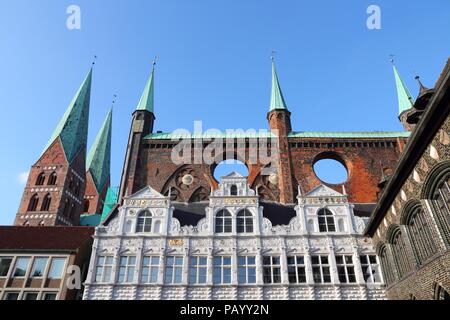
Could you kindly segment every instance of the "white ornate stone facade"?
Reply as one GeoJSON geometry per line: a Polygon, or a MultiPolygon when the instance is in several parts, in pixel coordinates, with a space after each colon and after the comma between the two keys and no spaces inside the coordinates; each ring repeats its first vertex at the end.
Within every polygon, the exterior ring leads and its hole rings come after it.
{"type": "Polygon", "coordinates": [[[173,216],[174,207],[170,200],[149,187],[125,199],[123,206],[103,225],[96,230],[90,266],[85,286],[84,299],[293,299],[385,299],[384,286],[378,262],[371,240],[361,235],[365,225],[363,219],[353,215],[353,205],[347,202],[347,197],[323,185],[319,186],[304,196],[299,196],[294,215],[288,224],[273,226],[268,218],[263,217],[263,207],[259,202],[257,194],[249,188],[245,178],[235,173],[223,178],[219,188],[211,196],[204,217],[194,226],[180,226],[180,222],[173,216]],[[325,209],[333,216],[325,217],[320,226],[318,211],[325,209]],[[142,218],[144,210],[151,219],[151,225],[142,218]],[[216,215],[220,212],[227,214],[220,222],[216,215]],[[245,224],[242,216],[243,209],[247,213],[245,224]],[[365,263],[359,258],[370,259],[372,263],[365,263]],[[335,230],[321,231],[333,225],[335,230]]]}

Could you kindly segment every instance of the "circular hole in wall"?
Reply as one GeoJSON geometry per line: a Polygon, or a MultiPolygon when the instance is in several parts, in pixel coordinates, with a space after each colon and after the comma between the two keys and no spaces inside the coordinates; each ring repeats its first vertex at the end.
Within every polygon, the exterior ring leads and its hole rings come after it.
{"type": "Polygon", "coordinates": [[[214,169],[213,175],[216,180],[220,182],[222,177],[232,173],[234,171],[245,177],[247,177],[249,172],[247,166],[242,162],[238,160],[230,159],[231,160],[226,160],[219,163],[214,169]]]}
{"type": "Polygon", "coordinates": [[[341,162],[334,159],[322,159],[315,162],[313,167],[316,175],[320,180],[326,183],[331,184],[340,184],[346,182],[348,178],[348,173],[346,168],[341,162]]]}

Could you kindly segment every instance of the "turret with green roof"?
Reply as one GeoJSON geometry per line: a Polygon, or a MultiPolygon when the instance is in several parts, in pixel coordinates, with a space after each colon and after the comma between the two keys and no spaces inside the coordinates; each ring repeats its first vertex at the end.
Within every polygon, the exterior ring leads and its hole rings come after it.
{"type": "Polygon", "coordinates": [[[83,149],[86,150],[90,102],[90,98],[92,77],[92,67],[88,74],[72,100],[52,135],[45,148],[44,153],[53,143],[59,137],[68,162],[71,163],[75,156],[83,149]]]}
{"type": "Polygon", "coordinates": [[[275,63],[274,59],[272,57],[272,86],[271,91],[270,108],[269,106],[270,111],[275,110],[283,109],[287,110],[287,108],[282,92],[279,82],[276,70],[275,63]]]}
{"type": "Polygon", "coordinates": [[[397,114],[401,115],[404,112],[412,108],[414,104],[414,101],[407,87],[404,83],[400,76],[400,75],[395,65],[393,63],[393,67],[396,84],[398,99],[398,103],[399,113],[397,114]]]}
{"type": "Polygon", "coordinates": [[[112,117],[113,109],[111,107],[94,141],[87,158],[87,172],[91,173],[96,188],[99,193],[104,189],[105,185],[109,182],[110,176],[111,143],[112,125],[112,117]]]}

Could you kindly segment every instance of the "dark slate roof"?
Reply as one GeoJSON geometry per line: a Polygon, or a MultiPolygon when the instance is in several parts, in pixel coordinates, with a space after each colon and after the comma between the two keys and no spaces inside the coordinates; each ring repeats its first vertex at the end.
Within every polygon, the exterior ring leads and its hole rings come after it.
{"type": "Polygon", "coordinates": [[[263,207],[263,216],[271,221],[273,226],[280,225],[288,225],[292,218],[296,216],[296,213],[294,209],[295,205],[283,205],[278,203],[272,202],[259,202],[263,207]]]}
{"type": "MultiPolygon", "coordinates": [[[[175,208],[173,214],[173,216],[179,220],[181,226],[190,226],[188,225],[196,226],[201,219],[205,217],[205,209],[209,204],[208,200],[204,202],[190,203],[189,204],[183,203],[172,203],[175,208]]],[[[259,204],[263,206],[263,216],[269,219],[272,223],[272,225],[288,225],[290,221],[296,214],[294,208],[295,205],[291,205],[287,206],[275,203],[263,202],[259,204]]]]}
{"type": "Polygon", "coordinates": [[[18,226],[0,226],[0,251],[10,251],[15,250],[22,251],[26,250],[53,251],[75,251],[87,241],[91,239],[94,233],[95,227],[26,227],[18,226]]]}
{"type": "Polygon", "coordinates": [[[355,216],[364,217],[370,217],[370,216],[375,208],[376,207],[376,203],[355,203],[354,206],[354,214],[355,216]]]}
{"type": "Polygon", "coordinates": [[[199,221],[206,216],[205,209],[209,205],[209,201],[202,201],[204,202],[188,203],[190,204],[184,203],[177,203],[175,202],[171,204],[175,207],[173,214],[173,217],[179,220],[181,226],[190,226],[188,225],[196,226],[199,221]]]}

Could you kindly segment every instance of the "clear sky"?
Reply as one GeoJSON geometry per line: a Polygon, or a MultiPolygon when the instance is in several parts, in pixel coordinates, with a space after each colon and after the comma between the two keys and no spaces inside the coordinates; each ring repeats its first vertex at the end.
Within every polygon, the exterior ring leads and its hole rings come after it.
{"type": "Polygon", "coordinates": [[[266,114],[268,110],[271,78],[270,53],[275,49],[279,77],[295,130],[316,131],[334,131],[403,130],[397,119],[396,93],[389,55],[394,53],[399,71],[412,92],[416,96],[415,72],[420,74],[424,83],[431,86],[437,79],[450,53],[450,4],[448,0],[416,1],[398,0],[346,1],[186,0],[132,1],[36,0],[1,0],[0,5],[0,151],[0,191],[3,199],[0,214],[0,224],[11,224],[19,204],[27,171],[37,159],[89,68],[94,55],[98,56],[93,77],[89,134],[90,146],[110,105],[113,93],[118,95],[113,122],[112,183],[118,185],[132,112],[137,104],[150,71],[152,58],[157,55],[155,95],[156,130],[170,131],[179,128],[193,129],[193,120],[202,120],[204,129],[252,128],[256,129],[267,128],[266,114]],[[369,30],[366,25],[367,7],[376,3],[381,9],[381,30],[369,30]],[[70,30],[66,27],[67,7],[74,4],[81,8],[81,30],[70,30]]]}

